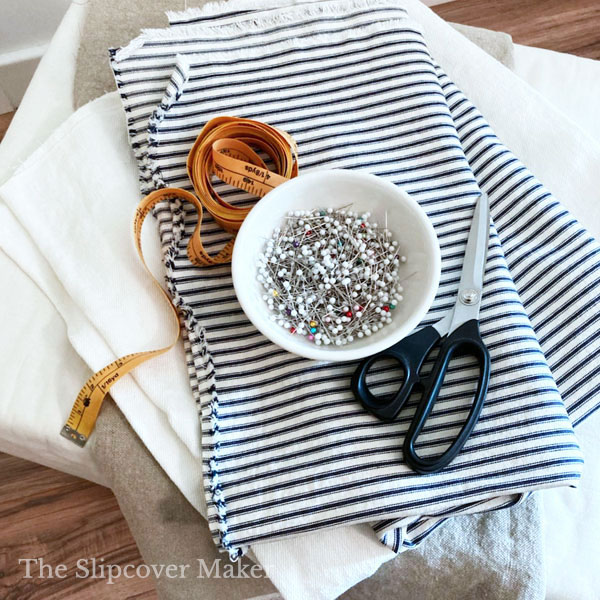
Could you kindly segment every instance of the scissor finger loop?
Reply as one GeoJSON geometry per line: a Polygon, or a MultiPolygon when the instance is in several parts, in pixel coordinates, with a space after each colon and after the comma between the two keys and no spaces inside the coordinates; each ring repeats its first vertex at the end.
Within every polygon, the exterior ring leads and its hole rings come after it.
{"type": "Polygon", "coordinates": [[[355,396],[363,405],[368,410],[383,420],[394,420],[408,400],[415,386],[421,382],[420,372],[424,361],[433,347],[440,341],[440,333],[432,327],[425,327],[383,352],[367,358],[360,363],[353,375],[351,386],[355,396]],[[367,379],[370,369],[378,362],[387,358],[391,358],[397,361],[404,371],[403,381],[397,393],[387,400],[379,398],[370,391],[367,379]]]}
{"type": "Polygon", "coordinates": [[[352,378],[352,389],[355,396],[366,409],[382,420],[390,421],[396,418],[418,384],[422,384],[423,393],[404,440],[403,452],[405,463],[418,473],[431,473],[439,471],[445,467],[459,454],[473,430],[483,407],[488,388],[491,365],[490,355],[479,331],[479,312],[483,290],[483,283],[489,238],[490,217],[488,196],[484,194],[477,200],[466,245],[462,271],[454,307],[443,319],[412,334],[385,351],[365,359],[358,366],[352,378]],[[467,418],[455,440],[441,455],[430,457],[419,457],[415,450],[416,440],[422,432],[437,400],[447,372],[450,360],[461,350],[475,357],[479,365],[479,376],[474,399],[467,418]],[[404,378],[397,393],[386,398],[379,398],[368,389],[367,374],[374,365],[385,358],[394,358],[404,370],[404,378]],[[440,343],[440,349],[430,375],[422,382],[420,372],[425,360],[433,348],[440,343]]]}
{"type": "Polygon", "coordinates": [[[473,319],[464,324],[452,333],[443,341],[432,372],[424,386],[424,392],[404,439],[403,452],[405,462],[415,471],[421,473],[437,472],[446,467],[460,452],[473,430],[479,418],[487,394],[490,372],[490,358],[489,353],[480,335],[478,321],[473,319]],[[477,388],[466,420],[456,438],[442,454],[431,457],[422,457],[417,454],[415,446],[437,401],[447,373],[450,362],[458,353],[467,354],[476,358],[478,363],[478,375],[477,388]]]}

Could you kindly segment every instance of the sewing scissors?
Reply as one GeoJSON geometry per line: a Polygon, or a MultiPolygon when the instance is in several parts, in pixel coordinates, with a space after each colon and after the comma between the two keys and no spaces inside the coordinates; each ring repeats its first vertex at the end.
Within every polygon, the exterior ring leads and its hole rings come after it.
{"type": "Polygon", "coordinates": [[[416,386],[422,387],[422,395],[404,440],[403,449],[404,462],[415,471],[422,474],[438,472],[448,465],[462,449],[477,422],[487,394],[491,362],[489,352],[481,337],[478,321],[489,238],[490,213],[488,196],[482,193],[476,204],[468,237],[456,302],[453,308],[437,323],[424,327],[382,352],[366,358],[359,364],[352,377],[351,387],[355,396],[370,413],[385,421],[393,421],[402,409],[416,386]],[[479,376],[474,399],[467,418],[455,440],[440,456],[420,457],[415,450],[415,444],[437,400],[451,359],[456,355],[470,355],[478,361],[479,376]],[[403,371],[404,376],[399,390],[392,396],[378,397],[370,391],[367,379],[370,370],[377,364],[386,359],[396,360],[403,371]],[[420,371],[426,358],[439,343],[439,353],[435,360],[430,374],[421,380],[420,371]]]}

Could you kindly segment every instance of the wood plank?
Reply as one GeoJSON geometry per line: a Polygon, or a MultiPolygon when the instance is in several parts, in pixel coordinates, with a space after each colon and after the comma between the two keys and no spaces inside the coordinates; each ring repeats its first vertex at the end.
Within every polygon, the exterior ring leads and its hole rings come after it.
{"type": "Polygon", "coordinates": [[[0,142],[2,141],[16,111],[5,113],[0,115],[0,142]]]}
{"type": "Polygon", "coordinates": [[[5,600],[49,600],[91,598],[98,600],[124,599],[153,600],[157,598],[153,578],[119,578],[109,586],[106,579],[77,578],[75,574],[84,572],[77,568],[77,560],[87,559],[91,571],[91,558],[97,558],[97,564],[140,565],[142,561],[138,549],[112,492],[108,489],[52,469],[0,453],[0,597],[5,600]],[[32,568],[33,579],[25,579],[26,564],[19,564],[19,558],[41,558],[49,565],[67,564],[66,578],[39,578],[37,565],[32,568]]]}
{"type": "Polygon", "coordinates": [[[459,0],[431,7],[437,14],[448,21],[510,33],[516,43],[549,49],[595,59],[600,59],[600,2],[596,0],[508,0],[485,2],[478,0],[459,0]]]}

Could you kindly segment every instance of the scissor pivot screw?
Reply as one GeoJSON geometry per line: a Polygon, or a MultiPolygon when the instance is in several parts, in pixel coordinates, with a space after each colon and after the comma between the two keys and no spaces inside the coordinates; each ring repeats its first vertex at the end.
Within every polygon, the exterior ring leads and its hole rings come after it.
{"type": "Polygon", "coordinates": [[[466,305],[471,305],[476,304],[479,300],[479,294],[476,290],[472,289],[468,289],[460,292],[459,298],[462,303],[466,305]]]}

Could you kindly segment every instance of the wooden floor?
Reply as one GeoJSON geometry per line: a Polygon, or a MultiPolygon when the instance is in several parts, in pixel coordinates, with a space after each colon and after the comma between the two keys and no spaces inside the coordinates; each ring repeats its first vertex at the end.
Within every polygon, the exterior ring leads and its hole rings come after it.
{"type": "MultiPolygon", "coordinates": [[[[78,559],[95,557],[109,564],[139,564],[141,560],[138,550],[112,493],[107,489],[35,464],[0,453],[0,600],[49,600],[91,598],[96,600],[127,599],[147,600],[157,598],[151,579],[120,579],[110,587],[104,580],[76,579],[73,574],[78,559]],[[25,567],[18,564],[18,558],[41,557],[49,564],[67,564],[67,579],[24,579],[25,567]]],[[[433,8],[439,15],[450,21],[510,32],[515,42],[600,59],[600,2],[596,0],[512,0],[489,2],[482,0],[458,0],[433,8]]],[[[0,115],[0,141],[13,116],[9,115],[0,115]]]]}
{"type": "Polygon", "coordinates": [[[108,489],[75,477],[26,461],[0,453],[0,600],[48,600],[90,598],[97,600],[125,599],[147,600],[156,599],[153,580],[118,578],[109,586],[104,579],[76,578],[78,559],[87,559],[91,571],[91,559],[96,558],[98,563],[122,565],[142,563],[139,552],[112,492],[108,489]],[[19,564],[19,558],[41,558],[49,565],[67,564],[66,578],[38,578],[37,566],[32,571],[33,578],[25,579],[25,563],[19,564]]]}
{"type": "Polygon", "coordinates": [[[512,35],[514,42],[564,52],[595,59],[600,59],[600,0],[458,0],[433,7],[436,13],[448,21],[481,27],[506,32],[512,35]]]}
{"type": "Polygon", "coordinates": [[[15,113],[11,112],[9,113],[5,113],[0,116],[0,142],[1,142],[10,124],[15,113]]]}

